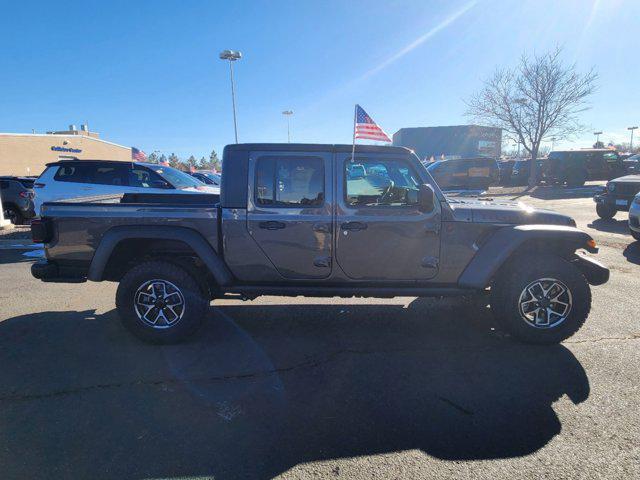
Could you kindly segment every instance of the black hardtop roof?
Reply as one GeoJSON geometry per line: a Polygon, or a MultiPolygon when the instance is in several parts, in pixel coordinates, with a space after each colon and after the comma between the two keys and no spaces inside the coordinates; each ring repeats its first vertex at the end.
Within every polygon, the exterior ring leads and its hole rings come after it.
{"type": "MultiPolygon", "coordinates": [[[[224,150],[239,151],[244,151],[248,150],[257,151],[311,151],[315,152],[319,151],[326,152],[351,152],[354,146],[350,144],[315,144],[293,143],[242,143],[240,144],[230,144],[225,146],[224,150]]],[[[398,153],[405,154],[412,151],[406,147],[392,146],[361,145],[356,144],[356,153],[398,153]]]]}

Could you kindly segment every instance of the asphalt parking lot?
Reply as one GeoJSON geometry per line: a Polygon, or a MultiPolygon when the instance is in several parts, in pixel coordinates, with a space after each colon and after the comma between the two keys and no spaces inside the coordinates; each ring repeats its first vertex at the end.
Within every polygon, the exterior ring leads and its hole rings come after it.
{"type": "Polygon", "coordinates": [[[114,309],[115,283],[42,284],[28,273],[32,258],[22,255],[24,250],[0,249],[0,479],[246,478],[640,478],[640,245],[626,233],[626,214],[620,212],[613,221],[597,220],[590,187],[568,191],[542,188],[517,200],[569,214],[594,237],[601,248],[598,258],[612,269],[610,283],[593,289],[592,312],[585,326],[567,342],[550,348],[517,344],[496,329],[489,311],[477,302],[452,299],[324,299],[264,297],[251,302],[221,301],[211,306],[209,321],[193,342],[163,347],[144,345],[123,330],[114,309]]]}

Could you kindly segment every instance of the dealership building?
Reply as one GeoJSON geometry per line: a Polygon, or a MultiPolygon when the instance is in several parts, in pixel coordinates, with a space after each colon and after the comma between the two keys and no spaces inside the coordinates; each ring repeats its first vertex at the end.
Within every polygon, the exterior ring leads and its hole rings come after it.
{"type": "Polygon", "coordinates": [[[0,175],[29,176],[38,176],[45,168],[47,163],[68,159],[97,159],[131,161],[131,148],[101,139],[97,132],[90,132],[87,126],[83,124],[79,130],[72,124],[68,130],[47,132],[43,134],[0,133],[0,175]]]}
{"type": "Polygon", "coordinates": [[[419,156],[421,160],[428,161],[432,158],[436,160],[442,159],[471,158],[484,156],[488,157],[499,158],[501,154],[502,130],[498,128],[473,125],[461,125],[457,126],[447,126],[404,128],[397,131],[393,136],[393,145],[403,146],[411,149],[419,156]]]}

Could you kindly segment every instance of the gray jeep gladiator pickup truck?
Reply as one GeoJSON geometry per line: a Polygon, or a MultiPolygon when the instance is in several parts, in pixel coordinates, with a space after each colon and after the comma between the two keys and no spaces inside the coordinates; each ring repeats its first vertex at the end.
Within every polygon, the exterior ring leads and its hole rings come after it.
{"type": "Polygon", "coordinates": [[[358,146],[353,159],[350,145],[278,144],[237,144],[224,149],[221,194],[188,196],[132,194],[44,203],[41,217],[32,224],[33,241],[45,243],[46,260],[32,265],[32,274],[40,280],[61,282],[119,281],[115,302],[124,325],[142,340],[159,343],[177,342],[192,334],[206,317],[210,300],[231,295],[250,300],[260,295],[374,297],[488,294],[493,312],[505,329],[519,340],[536,343],[558,343],[576,332],[588,317],[591,301],[590,285],[606,283],[610,271],[583,252],[598,252],[593,238],[576,228],[573,219],[550,211],[534,209],[521,204],[494,201],[446,198],[419,160],[410,150],[398,147],[358,146]]]}

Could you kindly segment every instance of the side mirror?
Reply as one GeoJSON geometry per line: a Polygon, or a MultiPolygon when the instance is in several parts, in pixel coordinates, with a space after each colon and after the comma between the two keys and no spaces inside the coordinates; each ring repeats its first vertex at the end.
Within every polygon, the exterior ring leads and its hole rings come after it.
{"type": "Polygon", "coordinates": [[[433,211],[435,207],[435,193],[433,189],[430,185],[426,184],[422,184],[419,188],[418,195],[418,203],[420,211],[427,213],[433,211]]]}

